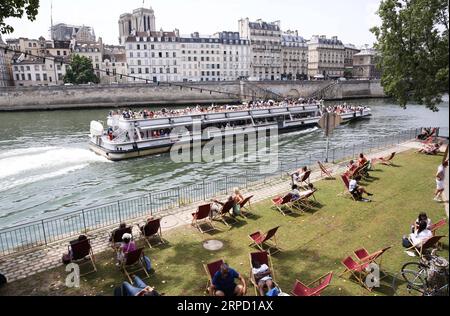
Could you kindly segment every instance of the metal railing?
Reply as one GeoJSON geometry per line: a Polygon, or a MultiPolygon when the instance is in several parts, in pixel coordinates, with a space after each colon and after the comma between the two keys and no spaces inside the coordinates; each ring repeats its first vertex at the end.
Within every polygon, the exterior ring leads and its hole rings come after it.
{"type": "MultiPolygon", "coordinates": [[[[162,191],[150,193],[72,212],[68,214],[56,216],[0,230],[0,257],[32,249],[36,247],[44,246],[92,231],[118,224],[122,222],[160,214],[165,211],[180,208],[194,203],[203,201],[229,193],[235,187],[248,189],[257,184],[263,184],[284,178],[289,172],[304,166],[314,167],[318,161],[325,161],[325,152],[301,156],[289,161],[284,161],[281,156],[277,171],[272,173],[261,173],[255,170],[249,169],[242,173],[207,179],[184,186],[162,191]]],[[[361,152],[368,152],[396,145],[415,138],[420,133],[421,129],[410,129],[391,135],[369,139],[359,143],[330,149],[330,161],[337,162],[356,155],[361,152]]]]}

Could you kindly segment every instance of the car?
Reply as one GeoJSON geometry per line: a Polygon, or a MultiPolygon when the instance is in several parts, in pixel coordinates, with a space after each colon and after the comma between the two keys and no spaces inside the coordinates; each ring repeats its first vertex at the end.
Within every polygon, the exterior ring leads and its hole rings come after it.
{"type": "Polygon", "coordinates": [[[64,86],[72,86],[75,84],[69,83],[65,83],[64,86]]]}

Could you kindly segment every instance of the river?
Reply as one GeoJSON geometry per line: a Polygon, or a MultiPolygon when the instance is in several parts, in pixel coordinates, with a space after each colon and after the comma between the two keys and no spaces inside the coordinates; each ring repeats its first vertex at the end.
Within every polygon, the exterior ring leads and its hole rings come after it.
{"type": "MultiPolygon", "coordinates": [[[[96,205],[157,190],[161,190],[229,173],[243,172],[249,168],[249,163],[232,163],[220,162],[175,164],[167,154],[112,163],[88,150],[89,125],[91,120],[106,120],[107,110],[44,111],[0,113],[0,228],[15,225],[96,205]]],[[[411,104],[405,111],[387,99],[356,100],[348,101],[349,104],[364,104],[372,108],[373,115],[371,119],[358,121],[342,126],[335,130],[331,142],[332,146],[337,148],[374,137],[390,135],[397,131],[424,126],[441,126],[441,135],[448,136],[449,116],[448,96],[436,114],[422,106],[411,104]]],[[[325,143],[321,130],[314,128],[307,130],[281,135],[279,139],[280,161],[292,161],[299,157],[324,151],[325,143]]]]}

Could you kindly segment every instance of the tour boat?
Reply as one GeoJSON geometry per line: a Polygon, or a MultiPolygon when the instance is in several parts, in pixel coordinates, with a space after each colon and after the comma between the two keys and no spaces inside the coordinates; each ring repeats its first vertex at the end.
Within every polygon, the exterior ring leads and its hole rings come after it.
{"type": "MultiPolygon", "coordinates": [[[[175,115],[165,114],[150,118],[144,117],[135,118],[113,113],[108,116],[106,129],[100,121],[92,121],[90,128],[90,147],[94,152],[103,156],[110,160],[115,161],[168,152],[175,145],[192,144],[196,142],[204,143],[219,136],[225,137],[248,133],[257,129],[258,132],[266,130],[277,129],[278,134],[317,126],[322,115],[323,103],[318,103],[290,105],[286,103],[274,106],[253,108],[245,106],[228,107],[205,112],[195,111],[189,114],[175,115]]],[[[360,108],[340,114],[343,122],[371,116],[371,109],[366,107],[360,108]]]]}

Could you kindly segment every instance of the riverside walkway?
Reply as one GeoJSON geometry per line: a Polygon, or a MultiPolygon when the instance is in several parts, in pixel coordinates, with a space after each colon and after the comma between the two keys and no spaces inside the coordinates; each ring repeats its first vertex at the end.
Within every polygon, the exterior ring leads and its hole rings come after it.
{"type": "MultiPolygon", "coordinates": [[[[32,276],[40,272],[43,272],[61,266],[61,258],[64,252],[67,252],[67,247],[68,241],[66,240],[46,247],[38,248],[28,252],[0,258],[0,271],[5,274],[10,282],[32,276]]],[[[256,203],[265,200],[276,195],[284,193],[290,190],[289,183],[286,179],[279,178],[269,182],[260,184],[251,188],[248,192],[255,196],[251,202],[256,203]]],[[[197,203],[184,207],[175,209],[165,213],[161,221],[163,232],[179,227],[189,225],[192,218],[191,214],[201,203],[197,203]]],[[[95,254],[110,249],[108,241],[110,232],[114,227],[108,227],[97,231],[89,232],[89,237],[94,239],[92,243],[95,254]]],[[[414,141],[410,141],[367,154],[367,158],[375,158],[387,156],[394,151],[399,153],[413,149],[421,148],[421,144],[414,141]]],[[[334,165],[330,165],[335,175],[342,173],[345,169],[346,162],[344,162],[334,165]]],[[[320,180],[320,170],[314,170],[311,177],[312,182],[320,180]]],[[[131,225],[142,223],[147,218],[143,217],[132,222],[127,223],[131,225]]],[[[134,225],[134,233],[137,237],[139,233],[134,225]]],[[[224,197],[216,197],[220,199],[224,197]]]]}

